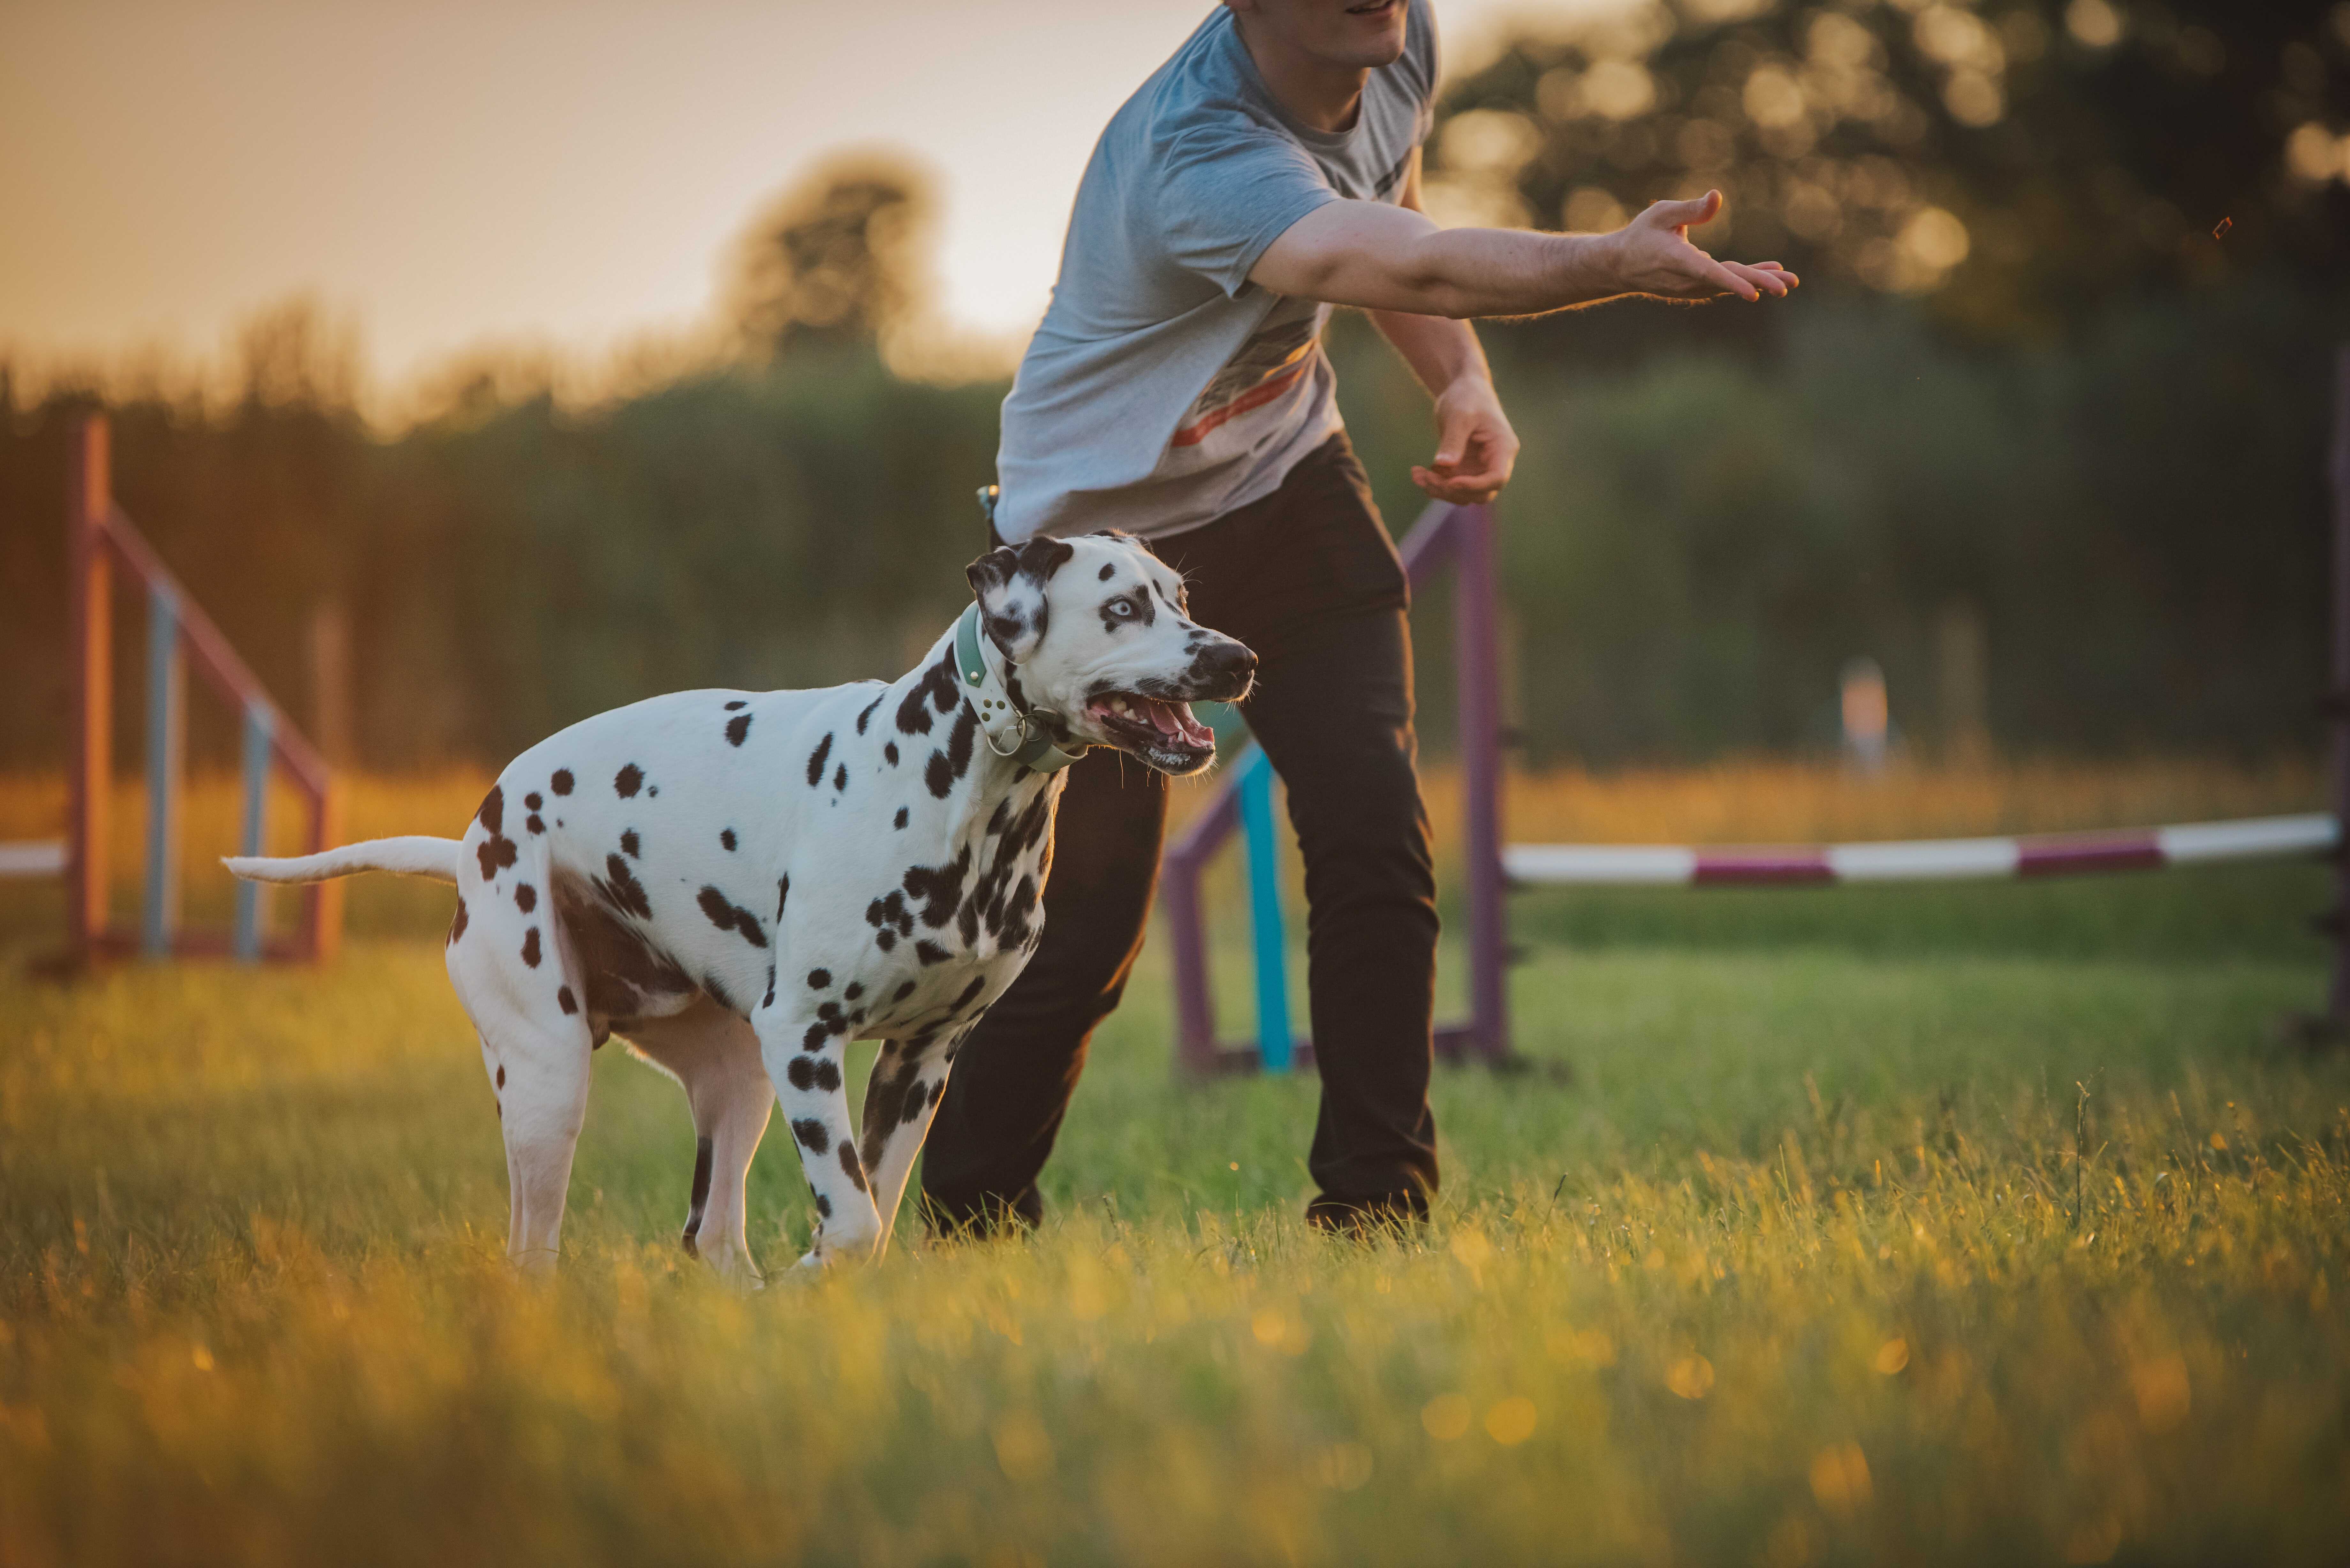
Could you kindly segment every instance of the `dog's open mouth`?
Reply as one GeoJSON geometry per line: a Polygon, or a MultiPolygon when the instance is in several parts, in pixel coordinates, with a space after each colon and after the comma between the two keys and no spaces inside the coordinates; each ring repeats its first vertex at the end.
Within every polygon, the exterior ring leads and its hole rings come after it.
{"type": "Polygon", "coordinates": [[[1103,731],[1139,753],[1189,759],[1214,752],[1214,733],[1193,715],[1188,703],[1147,697],[1136,693],[1113,692],[1096,697],[1087,705],[1087,714],[1103,731]]]}

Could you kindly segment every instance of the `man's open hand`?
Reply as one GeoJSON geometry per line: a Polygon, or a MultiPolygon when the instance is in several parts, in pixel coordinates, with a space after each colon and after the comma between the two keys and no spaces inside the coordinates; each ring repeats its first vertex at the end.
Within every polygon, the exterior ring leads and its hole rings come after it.
{"type": "Polygon", "coordinates": [[[1509,481],[1520,445],[1489,379],[1475,373],[1457,377],[1435,400],[1439,446],[1430,464],[1411,469],[1412,482],[1430,497],[1464,505],[1491,501],[1509,481]]]}
{"type": "Polygon", "coordinates": [[[1656,202],[1611,236],[1623,286],[1627,291],[1673,298],[1703,299],[1731,293],[1752,302],[1765,293],[1783,297],[1800,280],[1776,262],[1748,264],[1719,261],[1690,241],[1687,230],[1711,221],[1720,212],[1724,199],[1717,189],[1696,200],[1656,202]]]}

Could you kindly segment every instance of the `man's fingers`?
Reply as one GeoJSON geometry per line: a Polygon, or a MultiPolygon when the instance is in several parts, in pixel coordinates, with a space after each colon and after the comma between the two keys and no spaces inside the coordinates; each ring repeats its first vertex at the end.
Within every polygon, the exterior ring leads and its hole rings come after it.
{"type": "Polygon", "coordinates": [[[1750,302],[1760,298],[1758,286],[1748,281],[1728,266],[1699,253],[1704,262],[1700,275],[1723,292],[1734,294],[1750,302]]]}
{"type": "Polygon", "coordinates": [[[1416,467],[1410,472],[1415,485],[1433,498],[1459,504],[1473,504],[1492,500],[1499,492],[1500,485],[1494,476],[1481,476],[1482,483],[1443,478],[1425,468],[1416,467]]]}
{"type": "Polygon", "coordinates": [[[1720,264],[1752,286],[1777,296],[1783,296],[1792,286],[1788,278],[1779,271],[1737,263],[1720,264]]]}

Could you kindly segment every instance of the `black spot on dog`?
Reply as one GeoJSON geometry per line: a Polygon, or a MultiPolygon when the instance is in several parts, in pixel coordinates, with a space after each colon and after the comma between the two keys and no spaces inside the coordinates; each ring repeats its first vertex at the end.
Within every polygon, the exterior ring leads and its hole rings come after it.
{"type": "Polygon", "coordinates": [[[819,1023],[811,1025],[804,1035],[802,1051],[812,1054],[822,1051],[832,1033],[827,1025],[819,1023]]]}
{"type": "Polygon", "coordinates": [[[833,786],[837,793],[844,790],[847,782],[847,771],[845,762],[836,766],[833,786]]]}
{"type": "Polygon", "coordinates": [[[898,935],[911,936],[913,929],[914,917],[907,908],[905,893],[894,890],[886,896],[870,901],[865,914],[868,923],[878,929],[892,929],[898,935]]]}
{"type": "Polygon", "coordinates": [[[681,1238],[685,1249],[691,1253],[695,1252],[699,1228],[703,1217],[712,1182],[713,1158],[712,1139],[704,1137],[697,1138],[696,1156],[691,1183],[689,1217],[681,1238]]]}
{"type": "Polygon", "coordinates": [[[924,939],[917,944],[917,953],[920,962],[926,967],[947,961],[951,955],[948,950],[924,939]]]}
{"type": "Polygon", "coordinates": [[[550,779],[550,786],[554,794],[559,796],[567,796],[574,788],[574,777],[569,769],[558,769],[554,772],[550,779]]]}
{"type": "Polygon", "coordinates": [[[832,977],[828,969],[817,968],[810,971],[806,977],[806,983],[812,989],[823,990],[829,987],[832,982],[832,977]]]}
{"type": "Polygon", "coordinates": [[[899,753],[896,741],[886,743],[884,751],[885,758],[889,766],[896,767],[899,762],[899,753]]]}
{"type": "Polygon", "coordinates": [[[640,858],[640,839],[636,830],[631,829],[623,831],[620,839],[621,849],[631,858],[640,858]]]}
{"type": "Polygon", "coordinates": [[[514,841],[498,835],[483,841],[477,847],[477,858],[484,881],[493,880],[498,870],[515,864],[517,857],[517,847],[514,841]]]}
{"type": "Polygon", "coordinates": [[[879,932],[875,939],[878,949],[885,954],[893,950],[898,939],[894,931],[885,929],[879,932]]]}
{"type": "Polygon", "coordinates": [[[496,1068],[494,1077],[494,1087],[501,1091],[505,1086],[506,1077],[505,1070],[502,1064],[496,1068]]]}
{"type": "Polygon", "coordinates": [[[951,865],[938,867],[913,867],[905,871],[902,884],[905,894],[924,903],[920,916],[924,925],[936,929],[952,918],[972,860],[970,847],[967,844],[951,865]]]}
{"type": "Polygon", "coordinates": [[[837,1090],[841,1086],[842,1077],[838,1064],[827,1057],[817,1062],[814,1075],[816,1086],[819,1091],[829,1093],[837,1090]]]}
{"type": "Polygon", "coordinates": [[[816,1118],[800,1118],[790,1123],[795,1138],[804,1147],[819,1155],[825,1153],[830,1147],[830,1137],[823,1122],[816,1118]]]}
{"type": "Polygon", "coordinates": [[[838,1147],[838,1160],[845,1174],[860,1191],[869,1191],[864,1170],[853,1146],[844,1141],[838,1147]]]}
{"type": "Polygon", "coordinates": [[[446,945],[452,945],[465,933],[469,921],[468,910],[463,898],[460,896],[446,940],[446,945]]]}
{"type": "Polygon", "coordinates": [[[477,857],[484,881],[493,880],[499,869],[515,863],[518,846],[503,836],[503,792],[500,786],[494,785],[477,809],[477,818],[488,835],[477,847],[477,857]]]}
{"type": "Polygon", "coordinates": [[[627,863],[619,853],[608,856],[606,879],[596,883],[597,889],[612,907],[640,919],[650,919],[651,916],[649,898],[642,885],[637,881],[627,863]]]}
{"type": "Polygon", "coordinates": [[[894,828],[902,831],[907,827],[909,821],[909,808],[900,805],[896,814],[894,819],[894,828]]]}
{"type": "Polygon", "coordinates": [[[842,1008],[838,1002],[828,1001],[819,1005],[817,1012],[817,1017],[837,1032],[843,1022],[842,1008]]]}
{"type": "Polygon", "coordinates": [[[747,736],[753,721],[753,715],[746,712],[739,714],[728,722],[725,728],[726,738],[732,746],[740,747],[747,736]]]}
{"type": "Polygon", "coordinates": [[[533,792],[525,795],[525,804],[527,810],[534,812],[539,811],[544,805],[542,796],[536,793],[533,792]]]}
{"type": "Polygon", "coordinates": [[[747,701],[743,700],[733,700],[723,705],[724,711],[732,712],[742,710],[747,706],[747,701]]]}
{"type": "Polygon", "coordinates": [[[532,912],[536,907],[536,896],[535,888],[528,883],[517,883],[514,895],[517,909],[525,914],[532,912]]]}
{"type": "Polygon", "coordinates": [[[974,1001],[985,988],[987,978],[984,973],[974,976],[965,990],[951,1005],[951,1011],[959,1014],[974,1001]]]}
{"type": "Polygon", "coordinates": [[[767,973],[766,986],[762,1003],[763,1008],[774,1006],[776,978],[776,970],[775,964],[770,964],[767,973]]]}
{"type": "Polygon", "coordinates": [[[868,722],[872,714],[886,698],[887,693],[886,690],[876,696],[871,703],[858,713],[856,722],[856,732],[860,735],[866,733],[868,722]]]}
{"type": "Polygon", "coordinates": [[[521,950],[521,955],[527,967],[536,968],[540,964],[542,954],[539,928],[533,926],[527,929],[521,950]]]}
{"type": "Polygon", "coordinates": [[[909,1094],[899,1119],[903,1125],[911,1125],[918,1121],[933,1102],[918,1080],[912,1086],[912,1092],[909,1094]]]}
{"type": "Polygon", "coordinates": [[[1003,944],[1025,946],[1035,929],[1033,919],[1038,902],[1037,886],[1034,877],[1024,874],[1012,894],[1000,921],[999,934],[1003,944]]]}
{"type": "Polygon", "coordinates": [[[557,999],[559,1009],[567,1015],[576,1014],[577,1011],[577,1004],[569,985],[558,987],[557,999]]]}
{"type": "Polygon", "coordinates": [[[786,1077],[792,1086],[804,1092],[814,1089],[816,1058],[802,1055],[794,1057],[786,1067],[786,1077]]]}
{"type": "Polygon", "coordinates": [[[720,840],[723,848],[730,852],[734,851],[737,846],[736,835],[731,827],[722,830],[720,840]]]}
{"type": "Polygon", "coordinates": [[[843,994],[845,1000],[854,1002],[863,994],[864,989],[861,983],[852,982],[845,988],[843,994]]]}
{"type": "Polygon", "coordinates": [[[934,796],[943,798],[953,782],[962,779],[969,770],[978,725],[975,712],[966,704],[955,723],[945,753],[934,753],[926,769],[925,781],[934,796]]]}
{"type": "Polygon", "coordinates": [[[910,980],[901,983],[893,993],[892,1003],[904,1002],[917,988],[917,981],[910,980]]]}
{"type": "Polygon", "coordinates": [[[616,794],[621,798],[633,798],[643,785],[644,776],[642,770],[636,764],[632,763],[623,766],[615,776],[614,784],[616,794]]]}
{"type": "Polygon", "coordinates": [[[925,671],[920,680],[910,688],[896,714],[896,728],[903,734],[929,734],[932,725],[931,708],[941,714],[951,710],[958,700],[955,676],[951,654],[948,652],[925,671]]]}
{"type": "Polygon", "coordinates": [[[648,788],[647,794],[649,798],[654,798],[658,796],[659,793],[659,785],[654,785],[648,788]]]}
{"type": "Polygon", "coordinates": [[[785,908],[787,902],[790,884],[790,879],[787,874],[778,878],[778,898],[777,919],[779,924],[785,908]]]}
{"type": "Polygon", "coordinates": [[[537,813],[534,812],[526,817],[525,826],[528,832],[533,835],[542,834],[546,831],[544,820],[537,813]]]}
{"type": "Polygon", "coordinates": [[[1115,575],[1116,567],[1114,563],[1105,565],[1100,570],[1097,580],[1107,581],[1115,575]]]}
{"type": "Polygon", "coordinates": [[[833,1210],[831,1202],[824,1194],[816,1193],[814,1198],[815,1206],[821,1217],[829,1218],[833,1210]]]}
{"type": "Polygon", "coordinates": [[[768,945],[764,932],[753,911],[733,905],[722,891],[713,886],[704,886],[697,896],[698,904],[710,921],[719,929],[735,930],[751,945],[763,949],[768,945]]]}
{"type": "Polygon", "coordinates": [[[834,736],[828,732],[811,753],[806,765],[806,778],[809,787],[816,787],[823,776],[834,736]]]}

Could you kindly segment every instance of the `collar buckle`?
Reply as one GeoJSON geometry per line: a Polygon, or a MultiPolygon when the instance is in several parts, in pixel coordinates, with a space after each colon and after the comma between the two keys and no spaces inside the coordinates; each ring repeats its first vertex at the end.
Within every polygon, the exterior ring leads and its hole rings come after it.
{"type": "Polygon", "coordinates": [[[954,660],[965,703],[971,707],[991,753],[1037,773],[1054,773],[1073,764],[1087,748],[1063,749],[1024,711],[1015,706],[1007,689],[993,678],[981,642],[981,610],[975,601],[959,617],[954,632],[954,660]]]}

